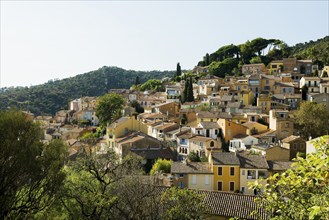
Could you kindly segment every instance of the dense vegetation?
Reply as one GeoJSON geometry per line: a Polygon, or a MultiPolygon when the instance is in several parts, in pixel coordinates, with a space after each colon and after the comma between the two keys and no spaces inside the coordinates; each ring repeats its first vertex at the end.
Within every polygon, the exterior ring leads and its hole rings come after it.
{"type": "Polygon", "coordinates": [[[241,67],[245,64],[264,63],[265,65],[269,64],[272,60],[278,60],[283,58],[294,57],[298,59],[310,59],[321,68],[325,65],[329,65],[329,36],[325,37],[316,41],[312,41],[303,43],[299,43],[291,47],[279,39],[271,39],[257,38],[239,45],[226,45],[221,47],[216,51],[210,54],[207,53],[203,58],[203,60],[198,63],[198,66],[209,66],[209,72],[222,78],[226,75],[237,75],[241,73],[241,67]]]}
{"type": "Polygon", "coordinates": [[[67,157],[67,148],[60,139],[45,145],[41,140],[42,133],[38,124],[29,119],[21,112],[12,111],[4,112],[0,111],[0,215],[0,219],[142,219],[200,219],[207,211],[203,195],[191,190],[173,188],[155,187],[155,177],[142,175],[142,158],[130,155],[120,160],[114,152],[110,150],[107,154],[95,155],[95,145],[97,138],[93,135],[84,135],[81,139],[82,145],[79,151],[79,156],[72,160],[67,157]]]}
{"type": "MultiPolygon", "coordinates": [[[[277,173],[267,179],[267,183],[263,192],[258,199],[261,206],[269,212],[270,219],[282,220],[289,219],[307,219],[322,220],[329,219],[329,175],[328,171],[329,161],[329,142],[328,144],[329,136],[323,136],[319,141],[312,143],[316,146],[317,153],[309,153],[306,158],[298,157],[295,160],[291,168],[282,173],[277,173]]],[[[256,180],[254,187],[261,187],[256,180]]]]}
{"type": "Polygon", "coordinates": [[[154,71],[146,72],[140,71],[126,70],[116,67],[107,67],[105,66],[100,69],[73,77],[60,80],[51,80],[44,84],[30,87],[4,88],[0,91],[0,108],[2,110],[15,107],[22,110],[28,110],[38,115],[45,114],[53,114],[61,109],[66,109],[69,101],[82,96],[99,96],[107,93],[110,89],[127,88],[134,84],[137,76],[140,83],[143,83],[150,79],[161,79],[165,77],[172,77],[176,71],[154,71]]]}

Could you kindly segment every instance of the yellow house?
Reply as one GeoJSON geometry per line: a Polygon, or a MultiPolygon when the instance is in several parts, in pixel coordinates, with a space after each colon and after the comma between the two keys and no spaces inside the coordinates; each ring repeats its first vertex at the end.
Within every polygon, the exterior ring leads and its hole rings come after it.
{"type": "Polygon", "coordinates": [[[210,167],[209,163],[205,162],[184,162],[186,163],[178,162],[172,162],[171,171],[173,175],[173,185],[174,185],[181,188],[196,189],[203,190],[213,190],[213,176],[214,176],[210,167]]]}
{"type": "Polygon", "coordinates": [[[242,91],[238,93],[238,99],[243,102],[241,103],[244,105],[252,105],[254,101],[254,93],[250,90],[246,90],[248,91],[242,91]]]}
{"type": "Polygon", "coordinates": [[[128,132],[133,130],[135,131],[139,131],[144,133],[147,134],[147,127],[141,122],[143,121],[136,120],[135,117],[131,116],[129,117],[122,117],[111,124],[112,125],[107,126],[107,134],[106,134],[108,146],[113,148],[117,146],[115,146],[115,142],[116,138],[121,137],[128,134],[128,132]]]}
{"type": "Polygon", "coordinates": [[[270,74],[278,73],[280,69],[280,72],[283,66],[283,60],[275,60],[273,61],[268,65],[268,69],[270,74]]]}
{"type": "Polygon", "coordinates": [[[270,95],[260,95],[257,99],[257,107],[261,107],[262,108],[262,112],[268,114],[271,109],[271,105],[272,97],[268,96],[270,95]]]}
{"type": "Polygon", "coordinates": [[[233,137],[239,134],[246,134],[247,129],[246,127],[242,125],[226,119],[220,118],[219,120],[218,118],[218,123],[222,130],[224,137],[225,141],[228,142],[228,141],[233,139],[233,137]]]}
{"type": "Polygon", "coordinates": [[[263,132],[267,130],[268,128],[268,126],[261,124],[257,122],[251,121],[249,121],[241,125],[245,125],[243,126],[247,127],[247,131],[246,133],[247,135],[251,135],[263,132]]]}
{"type": "Polygon", "coordinates": [[[253,183],[253,182],[257,181],[264,186],[265,186],[266,182],[266,177],[267,179],[269,175],[268,171],[269,167],[266,160],[265,156],[256,154],[253,154],[247,151],[245,151],[237,154],[240,161],[240,191],[246,194],[252,195],[255,194],[254,190],[249,188],[249,184],[253,183]]]}
{"type": "Polygon", "coordinates": [[[266,75],[262,74],[261,77],[260,83],[261,91],[265,91],[269,92],[273,91],[273,89],[275,82],[276,78],[274,76],[270,75],[266,75]]]}
{"type": "Polygon", "coordinates": [[[238,158],[236,154],[231,152],[213,152],[209,157],[209,162],[214,175],[214,185],[213,183],[214,188],[213,189],[217,191],[229,191],[234,192],[240,189],[240,163],[238,158]]]}

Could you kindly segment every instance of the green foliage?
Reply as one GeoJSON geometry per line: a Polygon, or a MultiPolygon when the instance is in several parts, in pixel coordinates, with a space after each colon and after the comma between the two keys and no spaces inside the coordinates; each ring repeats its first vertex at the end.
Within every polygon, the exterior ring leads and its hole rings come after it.
{"type": "Polygon", "coordinates": [[[135,82],[135,86],[138,86],[140,83],[139,76],[136,76],[135,82]]]}
{"type": "Polygon", "coordinates": [[[329,131],[329,112],[324,104],[318,104],[314,102],[305,101],[307,102],[301,102],[300,108],[296,113],[296,125],[297,129],[301,134],[304,138],[308,139],[309,136],[312,136],[313,138],[318,137],[325,134],[329,131]]]}
{"type": "Polygon", "coordinates": [[[233,73],[233,69],[237,67],[239,62],[238,59],[234,58],[228,58],[221,62],[212,62],[209,66],[209,72],[214,75],[219,77],[224,78],[226,74],[227,75],[232,75],[233,73]]]}
{"type": "Polygon", "coordinates": [[[138,113],[144,113],[144,108],[140,105],[141,104],[137,102],[139,101],[133,100],[130,104],[131,107],[135,108],[135,111],[138,113]]]}
{"type": "MultiPolygon", "coordinates": [[[[209,66],[210,73],[223,78],[226,75],[232,75],[232,71],[236,68],[239,69],[243,64],[258,63],[263,63],[267,65],[273,60],[279,60],[284,58],[293,57],[300,59],[313,59],[314,63],[319,65],[320,69],[325,65],[329,65],[329,35],[324,38],[316,41],[311,41],[307,43],[301,43],[291,47],[279,39],[271,39],[257,38],[246,42],[237,46],[232,44],[220,47],[216,52],[210,54],[208,59],[207,53],[203,58],[203,60],[198,63],[198,66],[209,66]],[[264,51],[268,47],[268,52],[266,55],[264,51]]],[[[236,71],[234,71],[235,75],[236,71]]]]}
{"type": "Polygon", "coordinates": [[[150,172],[151,175],[153,175],[161,171],[164,173],[170,173],[171,167],[171,165],[172,161],[170,160],[162,159],[158,159],[154,165],[153,166],[150,172]]]}
{"type": "MultiPolygon", "coordinates": [[[[275,174],[268,178],[268,184],[265,185],[264,191],[258,199],[259,203],[264,209],[268,211],[272,219],[329,219],[329,174],[328,170],[329,164],[329,136],[327,136],[322,138],[319,142],[315,143],[317,149],[317,153],[308,154],[306,159],[299,157],[296,159],[291,168],[281,174],[275,174]]],[[[257,183],[253,186],[256,188],[262,187],[257,183]]]]}
{"type": "Polygon", "coordinates": [[[96,114],[99,119],[101,125],[106,126],[107,124],[111,124],[113,122],[121,116],[121,111],[125,102],[125,100],[120,95],[113,93],[109,93],[100,97],[97,104],[96,109],[96,114]]]}
{"type": "Polygon", "coordinates": [[[168,189],[163,194],[161,198],[161,204],[164,210],[163,215],[163,219],[180,219],[184,220],[193,219],[204,219],[206,213],[208,209],[204,202],[205,195],[196,193],[196,191],[184,189],[180,189],[176,187],[172,187],[168,189]]]}
{"type": "Polygon", "coordinates": [[[160,91],[164,91],[164,87],[161,81],[159,80],[153,79],[152,79],[148,80],[148,81],[144,83],[139,87],[141,91],[152,90],[160,92],[160,91]]]}
{"type": "Polygon", "coordinates": [[[65,176],[62,170],[67,149],[63,143],[58,140],[45,144],[41,143],[42,132],[39,126],[32,121],[27,119],[25,115],[21,112],[14,111],[0,112],[0,162],[1,166],[0,171],[0,219],[20,219],[36,213],[46,208],[52,203],[59,188],[65,176]]]}
{"type": "Polygon", "coordinates": [[[60,80],[51,80],[45,84],[28,87],[4,88],[0,88],[0,109],[5,110],[16,107],[17,109],[24,110],[28,110],[37,115],[53,114],[62,109],[66,109],[69,101],[84,96],[100,96],[106,94],[111,89],[128,88],[135,83],[135,79],[139,76],[140,83],[143,83],[150,79],[161,79],[165,77],[171,77],[174,75],[174,71],[151,71],[147,72],[143,71],[138,71],[126,70],[116,67],[107,67],[105,66],[97,70],[60,80]]]}
{"type": "Polygon", "coordinates": [[[201,159],[197,153],[193,151],[191,151],[188,155],[187,159],[188,158],[191,162],[201,162],[201,159]]]}
{"type": "Polygon", "coordinates": [[[188,102],[192,102],[194,101],[193,86],[193,81],[191,76],[187,82],[188,86],[187,85],[186,100],[184,101],[188,102]]]}
{"type": "Polygon", "coordinates": [[[179,76],[177,77],[181,76],[182,73],[180,63],[177,63],[176,72],[176,76],[179,76]]]}
{"type": "Polygon", "coordinates": [[[261,58],[257,56],[258,57],[254,57],[250,60],[250,64],[257,64],[262,63],[262,62],[261,58]]]}

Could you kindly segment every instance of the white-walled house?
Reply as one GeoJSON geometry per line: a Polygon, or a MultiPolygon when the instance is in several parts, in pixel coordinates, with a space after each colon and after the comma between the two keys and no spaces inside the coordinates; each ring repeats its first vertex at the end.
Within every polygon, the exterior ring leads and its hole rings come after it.
{"type": "Polygon", "coordinates": [[[258,144],[258,139],[252,136],[248,135],[238,135],[234,137],[232,138],[234,139],[230,140],[229,149],[229,151],[233,152],[240,151],[248,149],[250,149],[251,146],[255,144],[258,144]]]}

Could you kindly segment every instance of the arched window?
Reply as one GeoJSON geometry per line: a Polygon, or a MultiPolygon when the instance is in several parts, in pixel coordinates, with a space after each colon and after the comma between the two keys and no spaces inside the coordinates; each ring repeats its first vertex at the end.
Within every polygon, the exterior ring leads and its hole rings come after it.
{"type": "Polygon", "coordinates": [[[214,147],[214,141],[211,141],[210,143],[210,147],[214,147]]]}

